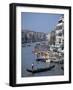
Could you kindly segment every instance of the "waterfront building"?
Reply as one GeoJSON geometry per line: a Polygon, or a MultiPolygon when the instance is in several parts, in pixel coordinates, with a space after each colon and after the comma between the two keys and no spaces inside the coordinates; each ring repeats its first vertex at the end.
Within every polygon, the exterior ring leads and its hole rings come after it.
{"type": "Polygon", "coordinates": [[[38,32],[27,30],[22,30],[22,44],[26,43],[35,42],[45,41],[46,39],[46,33],[42,32],[38,32]]]}
{"type": "Polygon", "coordinates": [[[54,30],[52,31],[47,34],[46,33],[46,38],[48,42],[49,45],[54,45],[55,43],[55,31],[54,30]]]}
{"type": "Polygon", "coordinates": [[[57,46],[65,44],[64,43],[64,17],[62,15],[59,19],[58,23],[55,28],[55,34],[56,38],[55,43],[56,46],[59,45],[57,46]]]}

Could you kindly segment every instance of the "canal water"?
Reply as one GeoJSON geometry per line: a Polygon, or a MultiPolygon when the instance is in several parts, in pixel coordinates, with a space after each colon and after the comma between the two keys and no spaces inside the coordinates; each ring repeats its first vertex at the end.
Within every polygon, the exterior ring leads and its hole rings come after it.
{"type": "Polygon", "coordinates": [[[29,77],[34,76],[32,77],[37,76],[53,76],[60,75],[64,75],[64,72],[61,68],[62,65],[60,64],[54,63],[44,62],[38,61],[40,62],[36,61],[36,57],[32,51],[33,51],[36,44],[37,43],[32,43],[31,45],[27,43],[25,46],[26,47],[22,47],[21,56],[22,54],[21,58],[22,56],[21,60],[22,58],[21,62],[22,66],[21,64],[21,76],[24,77],[29,77]],[[34,69],[42,68],[49,67],[51,65],[55,65],[55,67],[49,71],[50,70],[43,72],[33,74],[27,71],[26,69],[31,69],[32,67],[32,63],[34,63],[34,69]]]}

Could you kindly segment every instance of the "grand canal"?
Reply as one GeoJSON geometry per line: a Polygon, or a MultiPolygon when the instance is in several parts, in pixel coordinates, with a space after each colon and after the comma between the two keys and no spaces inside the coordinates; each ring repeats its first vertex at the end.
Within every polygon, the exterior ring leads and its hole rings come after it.
{"type": "Polygon", "coordinates": [[[36,61],[36,57],[33,53],[32,51],[33,51],[36,44],[37,43],[32,43],[30,46],[28,42],[26,45],[27,46],[22,47],[22,52],[21,50],[22,54],[21,52],[22,57],[21,60],[22,58],[21,63],[22,64],[21,67],[22,65],[21,70],[21,76],[24,77],[29,77],[34,76],[32,77],[37,76],[53,76],[60,75],[64,75],[64,70],[61,69],[61,65],[62,67],[63,65],[56,63],[42,62],[38,61],[40,62],[36,61]],[[31,66],[33,62],[34,64],[34,69],[42,68],[49,67],[49,65],[53,65],[52,64],[56,66],[52,69],[44,72],[42,72],[33,74],[25,70],[27,69],[31,69],[31,66]]]}

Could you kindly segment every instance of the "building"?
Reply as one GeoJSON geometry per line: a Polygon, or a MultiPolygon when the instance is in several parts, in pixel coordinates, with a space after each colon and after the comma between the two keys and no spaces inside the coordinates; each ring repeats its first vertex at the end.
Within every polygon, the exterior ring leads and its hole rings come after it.
{"type": "Polygon", "coordinates": [[[46,33],[46,39],[49,43],[50,42],[50,38],[51,34],[50,31],[47,35],[46,33]]]}
{"type": "Polygon", "coordinates": [[[55,37],[55,32],[54,29],[51,33],[50,39],[51,37],[50,42],[50,44],[53,45],[55,45],[56,35],[55,37]]]}
{"type": "Polygon", "coordinates": [[[34,42],[45,41],[46,39],[46,33],[42,32],[38,32],[27,30],[22,30],[22,44],[27,43],[34,42]]]}
{"type": "Polygon", "coordinates": [[[55,34],[56,38],[55,36],[56,41],[55,39],[55,45],[64,45],[64,16],[61,16],[59,19],[58,23],[55,28],[55,34]]]}

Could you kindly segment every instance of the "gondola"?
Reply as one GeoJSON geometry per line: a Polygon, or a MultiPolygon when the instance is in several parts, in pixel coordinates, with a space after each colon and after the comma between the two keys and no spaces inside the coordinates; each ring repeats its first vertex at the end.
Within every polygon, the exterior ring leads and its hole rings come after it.
{"type": "Polygon", "coordinates": [[[52,69],[56,66],[54,65],[51,66],[46,68],[41,68],[30,70],[32,69],[26,69],[27,71],[33,73],[37,73],[47,71],[52,69]]]}

